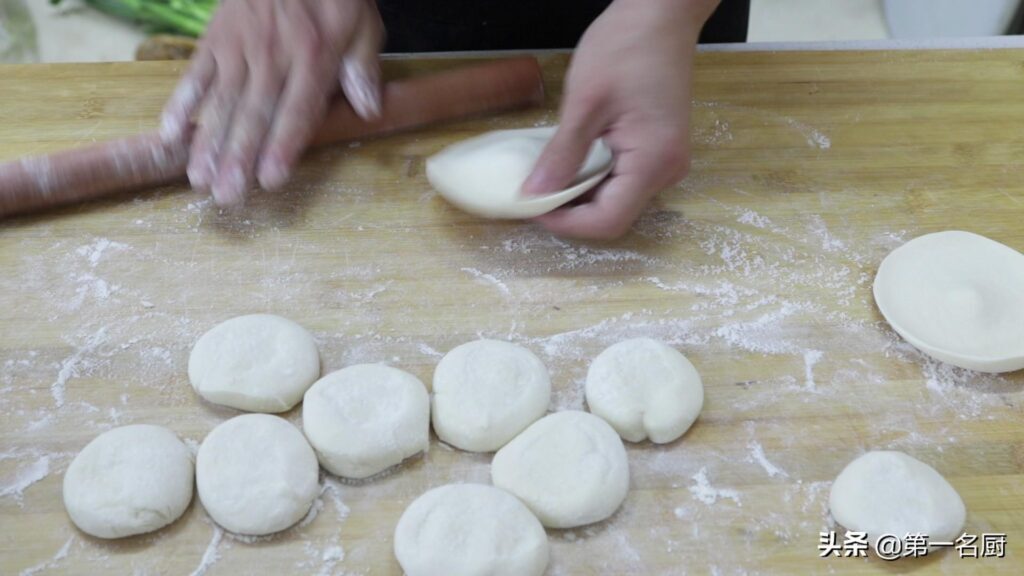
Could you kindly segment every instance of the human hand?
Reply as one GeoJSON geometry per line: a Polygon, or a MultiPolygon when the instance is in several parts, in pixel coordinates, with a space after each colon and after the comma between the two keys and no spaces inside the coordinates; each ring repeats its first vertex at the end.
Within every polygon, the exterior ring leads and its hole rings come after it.
{"type": "Polygon", "coordinates": [[[566,78],[559,130],[545,149],[523,188],[524,195],[543,195],[566,187],[573,180],[593,141],[602,136],[615,154],[615,165],[609,177],[585,203],[563,207],[535,219],[539,224],[559,235],[588,239],[613,239],[625,234],[654,195],[684,178],[689,166],[689,126],[692,61],[701,27],[713,11],[719,0],[615,0],[584,34],[576,50],[566,78]]]}
{"type": "Polygon", "coordinates": [[[256,181],[265,189],[277,189],[287,181],[299,158],[321,122],[339,82],[348,101],[362,118],[373,119],[380,115],[380,80],[378,53],[383,41],[383,27],[374,0],[224,0],[211,22],[190,67],[166,105],[160,128],[165,140],[185,139],[192,116],[198,115],[198,127],[191,140],[188,176],[194,189],[211,191],[218,206],[238,205],[256,181]]]}

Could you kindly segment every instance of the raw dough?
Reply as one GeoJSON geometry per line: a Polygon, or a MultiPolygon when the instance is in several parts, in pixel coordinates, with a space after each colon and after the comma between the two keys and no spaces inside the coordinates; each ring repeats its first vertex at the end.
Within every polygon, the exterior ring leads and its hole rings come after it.
{"type": "Polygon", "coordinates": [[[189,360],[188,373],[193,387],[207,401],[243,410],[257,412],[284,412],[295,406],[308,388],[319,376],[320,364],[318,349],[311,335],[298,324],[282,317],[266,314],[256,314],[233,318],[218,325],[202,336],[194,346],[189,360]]]}
{"type": "Polygon", "coordinates": [[[997,242],[969,232],[947,231],[918,237],[893,251],[881,263],[874,284],[874,296],[880,310],[893,329],[911,344],[932,357],[959,367],[988,372],[1007,372],[1024,368],[1024,254],[997,242]]]}
{"type": "Polygon", "coordinates": [[[194,467],[191,452],[174,433],[163,427],[151,425],[130,425],[109,430],[95,438],[77,455],[68,468],[63,481],[63,500],[70,518],[83,531],[99,538],[117,538],[150,532],[170,524],[182,515],[191,501],[193,492],[194,467]]]}
{"type": "Polygon", "coordinates": [[[318,480],[319,470],[315,453],[299,430],[282,418],[263,414],[248,414],[235,417],[217,426],[205,438],[198,452],[196,464],[196,481],[200,499],[212,519],[229,531],[249,535],[264,535],[280,531],[296,523],[306,515],[319,492],[318,480]]]}
{"type": "Polygon", "coordinates": [[[932,541],[952,541],[960,535],[965,522],[966,512],[964,504],[956,490],[936,471],[926,464],[901,452],[891,451],[871,451],[850,462],[838,476],[832,486],[829,501],[831,513],[836,522],[848,530],[856,532],[866,532],[873,547],[883,534],[890,534],[902,539],[909,533],[923,533],[932,541]]]}
{"type": "Polygon", "coordinates": [[[426,387],[414,376],[401,370],[380,364],[363,364],[348,367],[330,374],[319,380],[306,392],[303,403],[303,428],[323,467],[339,476],[359,479],[369,477],[427,449],[429,442],[430,402],[426,387]]]}
{"type": "Polygon", "coordinates": [[[537,516],[544,525],[553,528],[570,528],[600,521],[610,517],[624,501],[629,487],[629,468],[624,445],[615,430],[601,418],[582,411],[563,411],[545,417],[532,425],[495,454],[492,464],[492,480],[495,486],[507,490],[521,499],[537,516]]]}
{"type": "Polygon", "coordinates": [[[487,452],[499,449],[546,412],[550,401],[551,388],[548,372],[541,360],[526,348],[507,342],[483,339],[459,345],[444,356],[435,370],[433,381],[433,425],[438,436],[442,441],[464,450],[478,452],[487,452]]]}
{"type": "Polygon", "coordinates": [[[610,173],[613,163],[612,153],[603,140],[595,141],[575,179],[567,189],[548,195],[532,198],[521,196],[520,189],[539,158],[545,146],[555,133],[557,127],[494,131],[456,143],[429,158],[426,163],[426,175],[432,186],[451,203],[468,212],[481,216],[495,218],[530,218],[546,213],[572,200],[595,186],[610,173]]]}
{"type": "Polygon", "coordinates": [[[700,376],[694,367],[684,355],[661,342],[647,338],[637,338],[620,342],[609,347],[596,357],[588,371],[585,388],[587,404],[592,412],[606,420],[626,441],[639,442],[648,438],[655,443],[671,442],[684,434],[696,419],[703,405],[703,388],[700,376]]]}
{"type": "Polygon", "coordinates": [[[517,498],[500,489],[480,484],[451,484],[428,491],[413,502],[402,515],[395,530],[395,555],[407,576],[541,576],[549,561],[549,547],[545,531],[536,518],[517,498]]]}

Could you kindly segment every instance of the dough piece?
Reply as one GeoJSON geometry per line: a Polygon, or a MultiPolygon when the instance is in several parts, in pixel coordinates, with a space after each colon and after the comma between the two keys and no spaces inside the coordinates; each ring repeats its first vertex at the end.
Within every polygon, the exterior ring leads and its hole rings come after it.
{"type": "Polygon", "coordinates": [[[700,375],[684,355],[661,342],[647,338],[636,338],[614,344],[598,355],[589,368],[586,381],[586,400],[591,412],[605,419],[626,441],[639,442],[648,438],[655,443],[671,442],[684,434],[696,419],[703,405],[703,388],[700,375]]]}
{"type": "Polygon", "coordinates": [[[330,374],[316,382],[305,394],[303,405],[303,427],[324,468],[339,476],[359,479],[369,477],[401,462],[405,459],[426,450],[429,444],[430,402],[426,387],[414,376],[401,370],[380,364],[363,364],[348,367],[330,374]]]}
{"type": "Polygon", "coordinates": [[[986,372],[1007,372],[1024,368],[1024,254],[997,242],[969,232],[947,231],[918,237],[893,251],[882,261],[874,282],[874,296],[880,311],[895,331],[916,348],[937,359],[960,367],[986,372]]]}
{"type": "Polygon", "coordinates": [[[492,464],[492,480],[494,485],[510,492],[521,499],[548,528],[570,528],[601,521],[611,516],[623,502],[629,489],[629,469],[625,448],[618,434],[601,418],[582,411],[563,411],[548,416],[536,422],[495,454],[492,464]]]}
{"type": "Polygon", "coordinates": [[[407,576],[542,576],[549,561],[549,546],[545,531],[534,515],[516,498],[503,490],[482,484],[450,484],[430,490],[415,500],[402,514],[395,531],[395,555],[407,576]]]}
{"type": "Polygon", "coordinates": [[[249,535],[265,535],[287,529],[306,515],[319,492],[318,480],[319,470],[315,453],[299,430],[282,418],[263,414],[248,414],[235,417],[217,426],[205,438],[198,452],[196,464],[196,479],[200,499],[212,519],[229,531],[249,535]]]}
{"type": "Polygon", "coordinates": [[[295,406],[312,383],[320,376],[320,361],[317,346],[311,335],[298,324],[282,317],[266,314],[256,314],[233,318],[218,325],[202,336],[194,346],[189,361],[188,372],[191,383],[199,395],[210,402],[252,412],[284,412],[295,406]]]}
{"type": "Polygon", "coordinates": [[[849,531],[866,532],[872,547],[880,536],[890,534],[902,539],[906,534],[923,533],[932,541],[952,541],[960,535],[965,522],[966,514],[964,503],[954,488],[935,470],[926,464],[901,452],[891,451],[871,451],[855,459],[844,468],[832,485],[829,501],[830,510],[834,520],[849,531]]]}
{"type": "Polygon", "coordinates": [[[183,514],[191,501],[193,492],[194,467],[191,452],[174,433],[163,427],[151,425],[130,425],[109,430],[92,440],[74,459],[68,468],[63,481],[63,501],[70,518],[79,529],[98,538],[117,538],[150,532],[171,524],[183,514]]]}
{"type": "Polygon", "coordinates": [[[613,165],[612,153],[603,140],[595,141],[576,177],[567,189],[548,195],[537,197],[523,197],[519,191],[557,127],[536,128],[494,131],[456,143],[427,159],[426,174],[431,185],[448,201],[469,213],[490,218],[530,218],[546,213],[576,198],[595,186],[610,173],[613,165]]]}
{"type": "Polygon", "coordinates": [[[435,431],[441,440],[460,449],[476,452],[488,452],[498,450],[546,412],[550,402],[551,388],[548,372],[542,361],[526,348],[507,342],[483,339],[459,345],[443,357],[435,371],[433,381],[433,423],[435,431]]]}

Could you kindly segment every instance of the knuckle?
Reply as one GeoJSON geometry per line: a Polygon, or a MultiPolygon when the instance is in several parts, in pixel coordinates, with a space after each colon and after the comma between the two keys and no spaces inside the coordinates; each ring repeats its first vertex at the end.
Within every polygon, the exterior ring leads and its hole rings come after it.
{"type": "Polygon", "coordinates": [[[298,43],[298,48],[301,55],[309,60],[313,60],[319,57],[324,45],[323,40],[317,33],[311,31],[311,32],[305,35],[298,43]]]}
{"type": "Polygon", "coordinates": [[[626,235],[631,229],[632,222],[627,220],[619,220],[609,224],[605,230],[605,235],[601,238],[604,240],[616,240],[626,235]]]}
{"type": "Polygon", "coordinates": [[[679,134],[672,134],[657,140],[655,155],[657,163],[671,178],[675,182],[685,177],[689,171],[691,158],[689,142],[686,138],[679,134]]]}
{"type": "Polygon", "coordinates": [[[269,35],[261,41],[255,42],[251,49],[252,53],[252,58],[256,60],[261,66],[269,66],[273,65],[277,57],[279,47],[275,35],[269,35]]]}
{"type": "Polygon", "coordinates": [[[604,98],[603,91],[597,90],[585,90],[576,95],[570,102],[568,106],[568,110],[573,112],[572,117],[578,119],[583,122],[587,121],[590,117],[600,110],[604,102],[604,98]]]}
{"type": "Polygon", "coordinates": [[[586,232],[586,236],[591,239],[606,241],[615,240],[625,235],[630,229],[632,225],[632,221],[627,218],[622,214],[618,213],[610,213],[594,221],[592,226],[586,232]]]}

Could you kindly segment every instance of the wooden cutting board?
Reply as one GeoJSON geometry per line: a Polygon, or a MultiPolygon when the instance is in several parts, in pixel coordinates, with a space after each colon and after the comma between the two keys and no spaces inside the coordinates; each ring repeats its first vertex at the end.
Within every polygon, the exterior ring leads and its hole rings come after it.
{"type": "MultiPolygon", "coordinates": [[[[152,535],[105,543],[75,531],[61,505],[61,480],[69,461],[92,437],[118,424],[165,424],[193,444],[235,412],[199,402],[186,379],[187,354],[197,337],[223,319],[253,311],[282,314],[310,328],[320,343],[325,373],[358,362],[385,362],[417,374],[427,385],[441,353],[478,336],[510,339],[534,350],[548,364],[555,387],[552,409],[581,409],[587,363],[608,344],[644,334],[667,341],[685,353],[703,374],[707,399],[700,419],[684,438],[667,446],[629,445],[632,491],[619,513],[607,522],[577,530],[551,531],[551,574],[924,573],[1021,573],[1024,537],[1024,373],[980,376],[931,361],[901,342],[880,317],[869,292],[876,266],[889,251],[917,235],[947,229],[969,229],[1024,251],[1024,51],[931,52],[709,53],[698,57],[693,114],[693,169],[685,183],[662,194],[626,239],[610,244],[584,244],[556,238],[530,224],[486,221],[461,213],[434,195],[423,174],[423,158],[451,142],[485,130],[555,123],[566,56],[543,56],[550,96],[547,107],[322,150],[309,157],[286,192],[256,195],[242,215],[219,214],[208,199],[178,185],[0,225],[0,574],[401,574],[392,554],[392,529],[405,506],[430,487],[450,482],[489,482],[489,456],[460,453],[433,441],[429,453],[388,477],[360,486],[326,478],[315,517],[274,538],[246,542],[213,528],[197,501],[177,523],[152,535]],[[830,529],[826,505],[831,481],[845,464],[868,449],[899,449],[926,461],[946,476],[967,502],[969,534],[1006,533],[1006,558],[961,559],[954,550],[892,564],[871,558],[818,558],[819,533],[830,529]]],[[[0,158],[7,159],[152,129],[180,63],[5,67],[0,85],[0,158]]],[[[389,74],[405,74],[460,64],[458,60],[390,62],[389,74]]],[[[285,416],[301,425],[300,408],[285,416]]]]}

